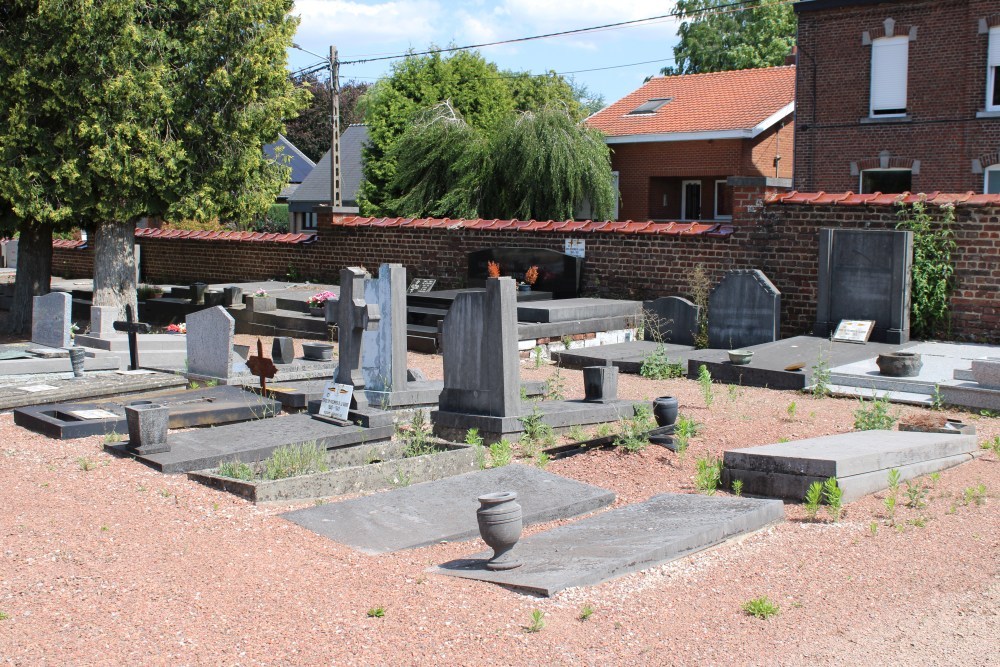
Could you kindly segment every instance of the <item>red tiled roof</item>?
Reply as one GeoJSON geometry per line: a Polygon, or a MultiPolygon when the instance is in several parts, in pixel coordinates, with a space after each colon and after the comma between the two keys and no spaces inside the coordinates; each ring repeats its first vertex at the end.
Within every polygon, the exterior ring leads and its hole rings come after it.
{"type": "Polygon", "coordinates": [[[735,229],[731,226],[714,223],[631,221],[581,221],[489,220],[477,219],[471,220],[395,218],[371,218],[350,216],[346,217],[334,217],[332,226],[349,227],[437,228],[477,230],[506,230],[524,232],[603,233],[613,232],[639,234],[699,235],[722,237],[731,235],[735,229]]]}
{"type": "Polygon", "coordinates": [[[775,193],[769,196],[767,202],[780,204],[824,206],[838,205],[845,206],[892,206],[898,203],[911,204],[921,202],[938,206],[950,204],[957,206],[1000,206],[1000,195],[977,194],[973,192],[948,194],[936,191],[928,193],[920,193],[884,194],[880,192],[869,194],[856,194],[851,192],[837,193],[828,193],[824,192],[808,193],[795,191],[788,193],[775,193]]]}
{"type": "Polygon", "coordinates": [[[586,123],[610,136],[703,132],[730,130],[750,130],[795,100],[795,66],[779,67],[653,78],[637,90],[587,119],[586,123]],[[643,115],[626,115],[642,104],[654,98],[674,98],[653,114],[643,115]]]}
{"type": "Polygon", "coordinates": [[[192,240],[270,242],[296,244],[310,243],[316,240],[316,233],[268,233],[241,231],[199,231],[145,228],[137,228],[135,234],[137,238],[176,238],[192,240]]]}

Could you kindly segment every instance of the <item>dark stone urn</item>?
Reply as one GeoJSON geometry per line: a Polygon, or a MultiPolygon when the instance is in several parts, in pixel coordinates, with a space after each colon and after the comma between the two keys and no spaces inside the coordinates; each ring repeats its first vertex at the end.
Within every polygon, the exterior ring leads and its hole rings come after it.
{"type": "Polygon", "coordinates": [[[678,402],[675,397],[665,396],[654,399],[653,404],[653,414],[658,426],[662,427],[674,424],[678,415],[678,402]]]}
{"type": "Polygon", "coordinates": [[[488,570],[507,570],[517,568],[523,563],[512,556],[511,551],[518,541],[522,531],[522,508],[516,501],[517,493],[508,491],[488,494],[479,496],[480,507],[477,511],[477,517],[480,533],[484,542],[494,550],[494,555],[485,563],[488,570]]]}
{"type": "Polygon", "coordinates": [[[922,367],[921,355],[916,353],[902,352],[895,352],[879,355],[876,362],[881,375],[892,377],[913,377],[918,375],[922,367]]]}
{"type": "Polygon", "coordinates": [[[78,346],[69,347],[69,354],[73,375],[78,378],[84,376],[84,371],[86,352],[85,348],[78,346]]]}

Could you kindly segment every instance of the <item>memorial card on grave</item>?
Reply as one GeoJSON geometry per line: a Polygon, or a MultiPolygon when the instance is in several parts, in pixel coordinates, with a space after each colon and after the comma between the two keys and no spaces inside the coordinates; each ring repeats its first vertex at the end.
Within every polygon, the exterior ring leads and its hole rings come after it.
{"type": "Polygon", "coordinates": [[[708,320],[709,347],[715,349],[737,349],[778,340],[780,331],[781,294],[766,276],[758,269],[740,269],[726,272],[720,282],[712,291],[709,297],[708,320]]]}
{"type": "Polygon", "coordinates": [[[58,348],[68,348],[71,343],[71,320],[72,298],[70,294],[63,292],[52,292],[43,296],[33,297],[32,327],[32,343],[44,346],[58,348]]]}
{"type": "Polygon", "coordinates": [[[871,341],[901,344],[909,341],[909,326],[913,245],[913,233],[909,231],[883,230],[821,229],[819,240],[819,272],[817,278],[817,313],[813,332],[815,336],[828,337],[841,320],[874,320],[875,324],[870,337],[871,341]]]}
{"type": "Polygon", "coordinates": [[[863,344],[867,342],[872,332],[875,322],[872,320],[842,320],[838,325],[832,337],[832,342],[847,342],[863,344]]]}
{"type": "Polygon", "coordinates": [[[412,294],[417,293],[424,293],[432,291],[436,283],[436,279],[432,278],[415,278],[411,280],[406,293],[412,294]]]}
{"type": "Polygon", "coordinates": [[[354,389],[351,385],[328,382],[325,387],[318,413],[314,417],[344,425],[349,425],[349,415],[354,389]]]}

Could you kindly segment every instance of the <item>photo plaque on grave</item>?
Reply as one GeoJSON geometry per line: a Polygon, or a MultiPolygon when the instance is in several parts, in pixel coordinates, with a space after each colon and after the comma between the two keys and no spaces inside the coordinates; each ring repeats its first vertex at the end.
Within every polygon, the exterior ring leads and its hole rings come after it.
{"type": "Polygon", "coordinates": [[[875,320],[841,320],[836,329],[832,337],[833,342],[847,342],[863,344],[868,342],[875,324],[875,320]]]}
{"type": "Polygon", "coordinates": [[[431,292],[436,284],[436,279],[432,278],[413,278],[410,283],[407,289],[407,294],[422,293],[431,292]]]}
{"type": "Polygon", "coordinates": [[[351,385],[328,382],[325,388],[318,414],[322,417],[326,417],[340,420],[347,421],[354,389],[351,385]]]}

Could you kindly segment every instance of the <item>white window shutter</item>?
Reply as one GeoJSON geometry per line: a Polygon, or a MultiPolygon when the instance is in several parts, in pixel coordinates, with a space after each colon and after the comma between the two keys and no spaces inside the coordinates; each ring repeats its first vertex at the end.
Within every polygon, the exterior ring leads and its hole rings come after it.
{"type": "Polygon", "coordinates": [[[989,37],[988,66],[991,67],[1000,67],[1000,26],[990,28],[989,37]]]}
{"type": "Polygon", "coordinates": [[[909,40],[907,36],[876,39],[872,45],[871,84],[871,113],[877,116],[879,111],[894,110],[904,110],[907,106],[907,85],[909,40]]]}

